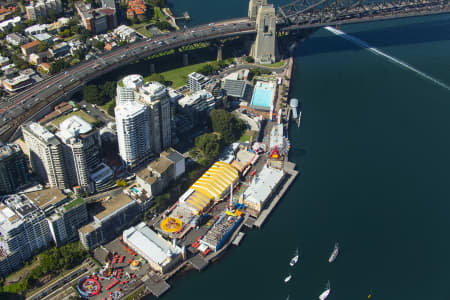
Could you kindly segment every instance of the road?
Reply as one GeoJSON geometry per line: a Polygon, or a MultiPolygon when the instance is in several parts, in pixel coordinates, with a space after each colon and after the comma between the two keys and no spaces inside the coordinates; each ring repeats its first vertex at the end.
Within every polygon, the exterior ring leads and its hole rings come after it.
{"type": "Polygon", "coordinates": [[[6,125],[8,121],[13,120],[18,116],[32,109],[38,103],[59,92],[64,91],[66,87],[75,82],[79,82],[83,84],[103,74],[137,59],[186,45],[203,41],[237,35],[255,33],[255,24],[246,18],[240,18],[202,25],[187,29],[183,31],[179,31],[167,34],[154,39],[143,40],[123,46],[88,61],[83,62],[65,71],[52,76],[34,85],[20,93],[11,97],[6,101],[0,104],[0,126],[6,125]]]}

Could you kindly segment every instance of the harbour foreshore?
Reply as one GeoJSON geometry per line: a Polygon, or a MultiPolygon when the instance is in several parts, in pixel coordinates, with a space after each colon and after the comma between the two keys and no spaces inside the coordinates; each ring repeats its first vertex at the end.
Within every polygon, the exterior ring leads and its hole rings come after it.
{"type": "MultiPolygon", "coordinates": [[[[255,218],[247,214],[237,228],[233,231],[231,235],[218,251],[210,253],[204,256],[200,253],[193,255],[193,254],[174,269],[161,277],[155,276],[144,276],[142,284],[134,289],[137,290],[144,286],[146,287],[145,292],[130,299],[141,299],[151,294],[157,298],[169,290],[171,286],[166,282],[177,279],[173,276],[192,269],[199,271],[203,271],[211,263],[216,261],[228,250],[230,245],[239,246],[244,235],[245,227],[250,229],[254,227],[260,229],[264,224],[275,209],[289,188],[295,180],[299,172],[295,169],[296,165],[285,157],[283,163],[283,169],[285,175],[281,183],[275,189],[265,208],[261,212],[257,218],[255,218]]],[[[285,81],[285,85],[289,94],[291,87],[291,83],[294,71],[294,58],[290,56],[287,60],[286,70],[282,73],[289,79],[285,81]]],[[[288,132],[290,117],[290,109],[288,105],[283,113],[283,122],[286,132],[288,132]]]]}

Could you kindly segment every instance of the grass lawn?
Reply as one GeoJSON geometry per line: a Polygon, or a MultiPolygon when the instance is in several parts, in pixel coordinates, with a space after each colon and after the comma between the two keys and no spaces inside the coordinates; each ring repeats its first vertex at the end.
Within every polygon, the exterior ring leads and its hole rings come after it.
{"type": "Polygon", "coordinates": [[[58,118],[49,123],[56,127],[63,121],[70,117],[75,115],[80,117],[94,126],[98,123],[98,120],[97,120],[83,111],[79,110],[68,114],[58,118]]]}
{"type": "Polygon", "coordinates": [[[146,27],[154,23],[154,21],[150,20],[137,24],[134,24],[129,27],[131,27],[141,34],[148,38],[152,37],[152,33],[146,29],[146,27]]]}
{"type": "Polygon", "coordinates": [[[158,20],[162,22],[165,21],[167,21],[167,19],[166,15],[162,12],[160,7],[156,6],[154,8],[154,15],[153,19],[156,20],[158,20]]]}
{"type": "MultiPolygon", "coordinates": [[[[174,69],[164,72],[160,73],[164,78],[167,81],[173,82],[172,83],[171,87],[176,89],[186,84],[187,82],[187,75],[198,70],[198,69],[211,62],[204,62],[196,64],[195,64],[182,67],[174,69]]],[[[143,79],[147,81],[150,76],[148,76],[143,79]]]]}
{"type": "Polygon", "coordinates": [[[276,68],[284,66],[287,63],[284,61],[278,61],[280,62],[276,62],[272,64],[262,65],[268,67],[272,67],[276,68]]]}
{"type": "Polygon", "coordinates": [[[33,269],[39,265],[39,260],[37,259],[33,261],[32,264],[23,267],[13,273],[9,274],[5,279],[5,285],[9,284],[10,283],[14,283],[26,277],[33,269]]]}
{"type": "Polygon", "coordinates": [[[76,34],[75,35],[64,38],[63,41],[67,42],[74,39],[78,38],[79,36],[80,35],[76,34]]]}
{"type": "Polygon", "coordinates": [[[246,142],[251,140],[255,140],[256,138],[257,132],[255,131],[248,130],[240,137],[239,142],[246,142]]]}

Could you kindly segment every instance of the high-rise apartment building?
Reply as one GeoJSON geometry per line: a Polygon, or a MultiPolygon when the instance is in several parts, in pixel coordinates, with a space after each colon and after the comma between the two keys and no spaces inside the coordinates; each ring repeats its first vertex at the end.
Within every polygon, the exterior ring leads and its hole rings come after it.
{"type": "Polygon", "coordinates": [[[15,144],[7,144],[0,147],[0,194],[8,194],[12,193],[19,187],[27,183],[29,176],[27,161],[23,152],[19,146],[15,144]]]}
{"type": "Polygon", "coordinates": [[[26,13],[28,20],[36,21],[38,17],[47,17],[47,16],[52,14],[56,15],[61,13],[63,12],[63,8],[61,0],[41,0],[30,3],[30,5],[26,6],[26,13]]]}
{"type": "Polygon", "coordinates": [[[65,167],[64,149],[62,144],[55,135],[37,123],[29,122],[22,125],[22,130],[25,142],[28,148],[30,155],[30,160],[33,172],[38,175],[43,182],[48,182],[50,187],[64,189],[69,187],[69,183],[66,172],[65,167]]]}
{"type": "Polygon", "coordinates": [[[78,116],[72,116],[60,123],[59,130],[56,134],[63,144],[65,160],[65,164],[69,185],[72,186],[78,185],[84,190],[88,189],[91,193],[94,191],[94,187],[90,185],[90,171],[95,169],[100,163],[101,141],[98,130],[94,129],[92,125],[78,116]]]}
{"type": "Polygon", "coordinates": [[[151,130],[149,122],[149,115],[146,106],[136,102],[116,106],[115,111],[116,126],[120,156],[125,165],[130,169],[133,169],[148,160],[151,155],[151,130]]]}
{"type": "Polygon", "coordinates": [[[170,99],[167,88],[159,82],[149,82],[140,87],[136,95],[138,101],[148,107],[149,116],[151,129],[152,151],[157,154],[171,146],[171,139],[172,135],[171,130],[171,118],[170,99]]]}
{"type": "Polygon", "coordinates": [[[207,77],[202,74],[195,72],[188,74],[188,85],[189,89],[193,92],[196,92],[205,88],[205,87],[210,81],[209,77],[207,77]]]}
{"type": "Polygon", "coordinates": [[[129,75],[120,80],[117,85],[116,92],[117,92],[116,105],[131,103],[135,101],[135,93],[139,88],[143,86],[144,80],[141,75],[133,74],[134,75],[129,75]]]}
{"type": "Polygon", "coordinates": [[[49,228],[44,212],[38,208],[35,204],[31,202],[29,198],[22,194],[17,195],[13,194],[2,198],[2,203],[0,203],[0,233],[2,238],[0,241],[0,274],[3,276],[15,269],[39,250],[47,246],[51,239],[49,228]]]}
{"type": "Polygon", "coordinates": [[[0,198],[0,245],[0,276],[5,276],[16,269],[33,255],[42,249],[46,248],[51,241],[59,246],[65,243],[78,239],[78,229],[88,222],[88,215],[85,201],[81,198],[73,199],[56,189],[46,189],[38,191],[21,194],[14,194],[6,196],[0,198]]]}

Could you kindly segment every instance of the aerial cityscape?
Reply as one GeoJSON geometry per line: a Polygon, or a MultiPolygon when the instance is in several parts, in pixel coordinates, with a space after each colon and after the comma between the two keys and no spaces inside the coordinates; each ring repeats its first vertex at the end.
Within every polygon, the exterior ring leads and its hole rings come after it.
{"type": "Polygon", "coordinates": [[[441,236],[450,219],[442,213],[448,209],[446,160],[450,144],[441,132],[450,127],[447,112],[450,75],[443,60],[450,47],[449,23],[450,4],[445,0],[401,1],[306,1],[230,0],[229,4],[188,0],[5,0],[0,2],[0,299],[140,299],[189,297],[203,299],[253,298],[378,299],[399,298],[406,286],[417,290],[404,293],[409,299],[443,298],[446,294],[434,286],[448,278],[445,252],[450,246],[446,238],[434,237],[435,246],[427,245],[432,231],[441,236]],[[432,108],[417,104],[427,98],[432,108]],[[417,275],[423,272],[434,272],[430,278],[417,275]]]}

